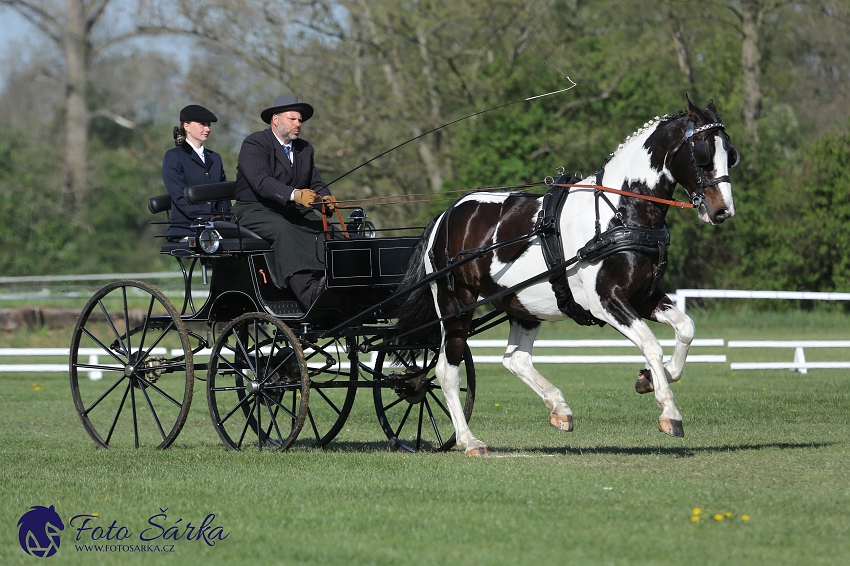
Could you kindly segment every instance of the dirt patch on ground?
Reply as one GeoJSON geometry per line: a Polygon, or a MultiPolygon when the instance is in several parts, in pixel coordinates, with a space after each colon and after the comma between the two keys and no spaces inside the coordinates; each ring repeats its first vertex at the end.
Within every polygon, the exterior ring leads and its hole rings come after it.
{"type": "MultiPolygon", "coordinates": [[[[51,328],[69,328],[75,325],[80,315],[80,311],[75,309],[60,309],[33,307],[12,308],[0,309],[0,331],[11,332],[22,330],[37,330],[44,327],[51,328]]],[[[144,315],[141,309],[134,309],[129,312],[130,321],[138,324],[142,322],[144,315]]],[[[96,320],[105,320],[103,313],[94,310],[89,318],[96,320]]],[[[123,321],[123,314],[109,313],[114,322],[123,321]]]]}

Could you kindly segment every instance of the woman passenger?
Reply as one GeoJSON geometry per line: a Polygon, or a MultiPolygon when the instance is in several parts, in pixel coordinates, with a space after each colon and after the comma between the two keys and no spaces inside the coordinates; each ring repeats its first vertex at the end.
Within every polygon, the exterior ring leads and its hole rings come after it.
{"type": "Polygon", "coordinates": [[[171,197],[172,205],[167,240],[176,241],[196,233],[189,227],[199,218],[205,221],[230,213],[230,201],[225,201],[190,204],[185,200],[184,191],[187,186],[224,182],[226,177],[220,155],[206,148],[204,144],[209,136],[212,123],[217,121],[217,117],[207,109],[199,105],[188,105],[182,109],[179,116],[180,126],[174,127],[175,147],[165,153],[162,168],[162,175],[164,183],[171,197]]]}

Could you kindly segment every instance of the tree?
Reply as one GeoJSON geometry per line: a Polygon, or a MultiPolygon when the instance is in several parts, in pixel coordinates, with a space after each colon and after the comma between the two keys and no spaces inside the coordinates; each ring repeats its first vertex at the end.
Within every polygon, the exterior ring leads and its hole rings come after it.
{"type": "Polygon", "coordinates": [[[73,215],[87,203],[91,191],[88,156],[89,136],[89,125],[92,115],[88,106],[87,96],[89,76],[95,58],[107,48],[137,34],[135,30],[122,33],[101,32],[99,24],[112,0],[64,0],[64,8],[58,0],[0,0],[0,6],[4,5],[16,10],[52,42],[62,55],[65,63],[64,75],[65,117],[64,177],[62,199],[65,209],[73,215]]]}

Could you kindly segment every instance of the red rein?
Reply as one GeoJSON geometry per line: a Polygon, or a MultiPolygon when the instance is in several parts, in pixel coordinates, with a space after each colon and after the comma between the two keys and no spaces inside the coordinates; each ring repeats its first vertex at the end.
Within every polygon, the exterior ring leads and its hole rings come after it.
{"type": "MultiPolygon", "coordinates": [[[[682,209],[691,209],[695,208],[693,204],[686,202],[673,199],[664,199],[635,193],[593,184],[589,185],[579,184],[556,184],[552,186],[572,187],[601,190],[601,191],[613,193],[668,205],[682,209]]],[[[383,200],[408,196],[419,196],[419,194],[414,194],[410,195],[399,195],[383,197],[375,197],[363,199],[349,199],[337,202],[357,202],[377,200],[383,200]]],[[[418,202],[429,202],[428,198],[417,200],[403,200],[387,202],[380,202],[372,203],[372,206],[376,206],[394,204],[406,204],[418,202]]],[[[357,207],[357,204],[337,206],[338,209],[348,209],[357,207]]],[[[522,185],[515,187],[498,187],[502,189],[519,188],[529,187],[528,185],[522,185]]]]}
{"type": "Polygon", "coordinates": [[[693,204],[687,202],[671,199],[664,199],[606,187],[598,185],[562,184],[557,184],[553,186],[588,188],[595,189],[603,191],[660,203],[683,209],[686,208],[695,208],[693,204]]]}

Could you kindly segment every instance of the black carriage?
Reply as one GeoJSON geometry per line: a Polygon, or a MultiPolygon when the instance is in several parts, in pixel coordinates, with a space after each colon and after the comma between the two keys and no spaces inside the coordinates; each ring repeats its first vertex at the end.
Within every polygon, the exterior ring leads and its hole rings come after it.
{"type": "MultiPolygon", "coordinates": [[[[345,238],[325,241],[326,288],[305,313],[291,292],[274,279],[274,256],[268,242],[234,222],[219,220],[197,223],[195,236],[162,244],[161,253],[175,257],[183,275],[183,299],[179,309],[158,289],[142,281],[122,280],[103,287],[88,301],[74,329],[70,351],[70,374],[73,402],[87,432],[99,447],[154,445],[165,449],[176,439],[188,417],[196,380],[205,381],[209,411],[214,427],[227,448],[237,450],[252,446],[284,450],[296,444],[322,448],[340,432],[351,410],[358,390],[370,389],[381,428],[393,446],[406,451],[451,449],[455,433],[434,373],[438,344],[422,344],[415,364],[394,365],[392,305],[399,296],[398,287],[418,236],[379,236],[358,212],[350,216],[345,238]],[[199,292],[192,284],[200,277],[208,293],[199,292]]],[[[191,202],[232,199],[235,182],[186,188],[186,198],[191,202]]],[[[467,420],[472,413],[475,390],[475,369],[468,349],[464,361],[465,378],[461,386],[467,420]]],[[[168,194],[150,199],[149,210],[155,214],[171,209],[168,194]]],[[[493,325],[496,312],[475,321],[478,332],[493,325]]]]}

